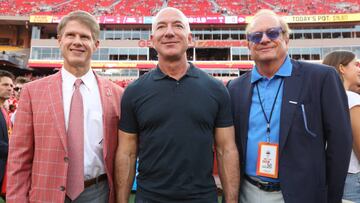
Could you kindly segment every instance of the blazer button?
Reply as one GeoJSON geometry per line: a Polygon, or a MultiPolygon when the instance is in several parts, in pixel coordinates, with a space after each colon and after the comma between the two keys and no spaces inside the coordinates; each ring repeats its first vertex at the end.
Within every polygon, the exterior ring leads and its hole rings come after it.
{"type": "Polygon", "coordinates": [[[60,186],[60,191],[65,191],[65,187],[64,186],[60,186]]]}
{"type": "Polygon", "coordinates": [[[68,157],[64,157],[64,160],[67,164],[69,160],[69,158],[68,157]]]}

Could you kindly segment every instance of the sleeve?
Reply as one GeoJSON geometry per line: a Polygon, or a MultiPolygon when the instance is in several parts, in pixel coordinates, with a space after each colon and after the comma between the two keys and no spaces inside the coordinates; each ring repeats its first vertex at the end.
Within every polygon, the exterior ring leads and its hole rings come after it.
{"type": "Polygon", "coordinates": [[[347,97],[341,81],[335,70],[331,69],[330,68],[323,82],[321,97],[323,116],[324,136],[327,141],[326,154],[326,173],[328,188],[328,202],[341,202],[345,179],[347,174],[352,146],[352,138],[350,118],[349,114],[347,97]]]}
{"type": "Polygon", "coordinates": [[[360,105],[360,95],[354,92],[348,91],[346,91],[348,98],[349,109],[353,108],[352,107],[360,105]]]}
{"type": "Polygon", "coordinates": [[[220,84],[220,93],[218,97],[219,97],[219,109],[216,120],[215,125],[215,127],[219,128],[220,127],[228,127],[233,125],[233,120],[231,110],[230,96],[228,91],[224,85],[220,84]]]}
{"type": "Polygon", "coordinates": [[[130,86],[126,89],[125,90],[121,100],[121,114],[119,124],[119,129],[125,132],[130,133],[137,133],[138,131],[138,124],[134,107],[134,100],[132,95],[135,95],[134,89],[130,86]]]}
{"type": "Polygon", "coordinates": [[[0,116],[2,117],[1,120],[2,120],[0,125],[3,127],[1,127],[2,131],[2,136],[0,140],[0,159],[7,160],[8,154],[8,144],[7,140],[9,136],[9,130],[7,129],[11,129],[11,128],[7,114],[7,113],[4,108],[0,107],[2,108],[0,110],[2,115],[0,116]]]}
{"type": "Polygon", "coordinates": [[[17,117],[16,121],[14,125],[14,130],[9,142],[8,172],[7,193],[6,202],[8,203],[29,202],[29,193],[31,181],[31,175],[32,165],[34,150],[34,136],[32,114],[32,110],[31,99],[28,87],[24,86],[20,99],[19,107],[17,111],[17,117]]]}

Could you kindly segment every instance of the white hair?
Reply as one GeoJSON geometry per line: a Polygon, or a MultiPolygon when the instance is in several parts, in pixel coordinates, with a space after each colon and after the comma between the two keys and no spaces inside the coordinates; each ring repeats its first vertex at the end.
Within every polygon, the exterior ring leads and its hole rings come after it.
{"type": "Polygon", "coordinates": [[[250,30],[254,25],[255,19],[261,16],[265,15],[270,17],[272,16],[278,20],[282,29],[283,29],[284,33],[287,38],[289,38],[289,35],[291,31],[289,27],[287,22],[286,22],[284,18],[278,15],[273,11],[268,9],[261,9],[254,15],[252,20],[246,27],[245,32],[248,34],[250,30]]]}

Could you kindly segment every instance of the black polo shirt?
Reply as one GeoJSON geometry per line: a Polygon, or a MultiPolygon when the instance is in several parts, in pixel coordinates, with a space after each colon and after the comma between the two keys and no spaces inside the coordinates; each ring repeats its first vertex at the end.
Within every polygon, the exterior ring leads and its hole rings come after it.
{"type": "Polygon", "coordinates": [[[220,82],[194,66],[190,62],[190,67],[185,75],[178,81],[164,74],[157,68],[142,76],[127,87],[122,98],[121,111],[120,129],[129,133],[137,133],[139,142],[139,162],[137,182],[137,195],[159,202],[186,202],[207,203],[217,201],[216,186],[212,175],[213,159],[214,129],[233,125],[229,95],[224,85],[220,82]]]}

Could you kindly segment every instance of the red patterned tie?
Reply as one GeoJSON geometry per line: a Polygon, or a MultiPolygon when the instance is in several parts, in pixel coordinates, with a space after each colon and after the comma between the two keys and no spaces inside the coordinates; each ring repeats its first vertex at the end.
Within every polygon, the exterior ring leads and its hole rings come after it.
{"type": "Polygon", "coordinates": [[[74,84],[75,88],[71,101],[70,111],[69,115],[68,134],[68,151],[69,161],[67,181],[67,187],[66,194],[71,200],[75,200],[80,194],[84,189],[84,118],[83,101],[82,96],[80,90],[80,85],[83,83],[81,79],[77,79],[74,84]]]}

